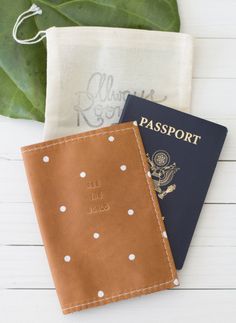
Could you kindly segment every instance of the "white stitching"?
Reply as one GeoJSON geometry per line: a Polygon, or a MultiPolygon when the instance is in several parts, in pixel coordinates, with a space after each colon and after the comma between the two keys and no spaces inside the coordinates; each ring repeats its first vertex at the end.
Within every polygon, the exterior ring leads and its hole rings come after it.
{"type": "MultiPolygon", "coordinates": [[[[127,131],[128,130],[132,129],[134,133],[136,141],[138,145],[138,148],[146,179],[151,197],[153,204],[155,212],[156,217],[158,222],[159,229],[161,234],[162,240],[164,247],[166,255],[167,255],[168,263],[170,269],[172,280],[162,283],[144,288],[139,289],[116,295],[101,299],[102,300],[97,300],[90,302],[69,307],[61,309],[65,311],[75,308],[81,307],[92,304],[99,303],[103,302],[110,299],[118,298],[121,296],[128,295],[144,291],[146,290],[155,288],[169,283],[173,281],[174,275],[170,261],[169,255],[167,251],[165,242],[163,238],[162,233],[160,222],[158,216],[158,211],[157,211],[155,202],[153,197],[153,193],[150,186],[150,181],[153,179],[147,177],[146,172],[147,174],[147,170],[145,170],[145,162],[143,159],[140,147],[139,140],[136,133],[137,129],[138,128],[131,127],[133,128],[126,128],[127,131]]],[[[125,129],[121,129],[124,130],[126,130],[125,129]]]]}
{"type": "Polygon", "coordinates": [[[172,278],[173,280],[174,276],[171,264],[170,265],[170,260],[166,247],[166,240],[164,241],[162,233],[162,231],[158,215],[158,211],[156,207],[156,204],[154,200],[153,194],[153,190],[151,190],[150,183],[152,183],[152,179],[148,177],[147,176],[147,171],[149,171],[149,169],[145,170],[145,164],[147,165],[143,159],[140,147],[138,138],[137,137],[136,130],[138,128],[132,128],[134,132],[138,146],[140,156],[143,166],[149,190],[155,212],[159,227],[162,239],[163,244],[167,257],[169,266],[171,273],[172,278]]]}
{"type": "Polygon", "coordinates": [[[160,222],[158,216],[158,211],[154,200],[153,193],[150,186],[151,180],[151,178],[147,178],[147,174],[148,168],[146,171],[145,169],[145,165],[147,165],[143,159],[140,147],[139,139],[138,139],[136,131],[138,131],[136,127],[129,127],[131,128],[127,128],[109,131],[104,132],[96,134],[89,135],[81,137],[74,137],[66,140],[60,141],[50,144],[29,149],[22,150],[22,153],[35,151],[51,147],[56,145],[63,144],[69,142],[78,141],[82,139],[103,135],[110,133],[118,132],[122,131],[133,130],[138,147],[140,157],[144,171],[146,180],[147,182],[154,209],[162,239],[162,241],[168,261],[169,268],[171,273],[172,280],[155,285],[135,290],[123,293],[105,298],[77,305],[64,308],[61,310],[66,311],[74,308],[83,307],[83,306],[101,302],[103,302],[110,299],[118,298],[125,295],[130,295],[136,293],[142,292],[149,289],[153,289],[162,285],[168,284],[169,283],[173,281],[174,275],[171,264],[170,265],[170,260],[166,247],[166,242],[163,238],[162,233],[160,222]]]}
{"type": "Polygon", "coordinates": [[[128,295],[145,291],[145,290],[154,289],[157,287],[168,284],[174,280],[171,280],[166,282],[158,284],[143,288],[134,290],[132,291],[127,292],[116,295],[101,299],[89,302],[82,304],[77,305],[61,309],[64,311],[66,311],[74,308],[81,307],[88,305],[97,303],[106,301],[107,300],[122,297],[120,296],[128,295]]]}
{"type": "Polygon", "coordinates": [[[108,131],[96,134],[89,135],[81,137],[74,137],[66,140],[60,141],[46,145],[41,146],[29,149],[24,149],[24,146],[22,149],[22,153],[30,152],[44,149],[53,146],[66,143],[68,142],[79,141],[79,140],[87,138],[92,137],[103,135],[110,133],[118,132],[133,129],[132,127],[128,128],[120,129],[116,130],[108,131]]]}

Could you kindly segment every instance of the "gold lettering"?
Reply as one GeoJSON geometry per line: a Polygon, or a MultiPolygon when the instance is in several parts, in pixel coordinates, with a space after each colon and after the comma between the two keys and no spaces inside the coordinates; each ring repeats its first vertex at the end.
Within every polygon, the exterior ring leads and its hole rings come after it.
{"type": "Polygon", "coordinates": [[[193,140],[193,144],[197,145],[197,141],[200,140],[201,140],[201,136],[195,135],[192,136],[195,137],[194,142],[193,140]]]}
{"type": "Polygon", "coordinates": [[[167,134],[169,136],[171,136],[172,133],[175,133],[176,129],[174,127],[170,126],[168,131],[167,134]]]}
{"type": "Polygon", "coordinates": [[[191,143],[192,134],[188,132],[187,131],[184,139],[184,141],[187,141],[191,143]]]}
{"type": "Polygon", "coordinates": [[[145,127],[145,128],[149,128],[149,129],[153,130],[153,121],[152,120],[150,121],[149,122],[145,127]]]}
{"type": "Polygon", "coordinates": [[[159,127],[161,127],[161,123],[159,122],[158,122],[155,124],[154,131],[159,132],[161,128],[159,127]]]}
{"type": "Polygon", "coordinates": [[[169,126],[165,124],[163,125],[162,126],[161,131],[159,131],[163,134],[166,134],[168,127],[169,126]]]}
{"type": "Polygon", "coordinates": [[[178,139],[183,139],[183,138],[185,134],[183,130],[179,129],[178,129],[175,134],[175,137],[178,139]],[[178,133],[181,133],[181,135],[179,138],[178,133]]]}
{"type": "Polygon", "coordinates": [[[139,125],[142,126],[148,122],[148,119],[144,117],[141,117],[141,121],[140,121],[139,125]]]}
{"type": "Polygon", "coordinates": [[[161,134],[165,134],[169,136],[170,136],[174,135],[176,139],[183,140],[192,144],[197,145],[201,139],[201,136],[185,131],[181,129],[176,129],[175,127],[167,125],[168,124],[163,124],[159,122],[154,123],[154,121],[142,116],[139,125],[148,129],[152,130],[156,132],[160,132],[161,134]]]}

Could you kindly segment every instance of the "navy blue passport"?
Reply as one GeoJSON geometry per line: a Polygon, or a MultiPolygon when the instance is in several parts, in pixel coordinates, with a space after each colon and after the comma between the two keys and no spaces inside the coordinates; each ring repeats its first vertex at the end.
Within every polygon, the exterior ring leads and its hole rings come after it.
{"type": "Polygon", "coordinates": [[[153,181],[163,216],[170,244],[177,269],[181,269],[183,265],[211,180],[228,130],[225,127],[189,114],[181,112],[147,100],[132,95],[128,95],[127,99],[119,122],[137,121],[147,156],[153,181]]]}

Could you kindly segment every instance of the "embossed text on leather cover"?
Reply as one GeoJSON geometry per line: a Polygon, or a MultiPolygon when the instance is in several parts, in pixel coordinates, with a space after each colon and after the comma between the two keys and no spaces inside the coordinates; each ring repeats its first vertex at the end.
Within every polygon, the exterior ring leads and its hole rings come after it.
{"type": "Polygon", "coordinates": [[[67,313],[173,287],[178,284],[174,265],[168,241],[154,189],[138,128],[132,123],[126,123],[41,143],[21,148],[29,184],[37,216],[52,274],[63,312],[67,313]]]}

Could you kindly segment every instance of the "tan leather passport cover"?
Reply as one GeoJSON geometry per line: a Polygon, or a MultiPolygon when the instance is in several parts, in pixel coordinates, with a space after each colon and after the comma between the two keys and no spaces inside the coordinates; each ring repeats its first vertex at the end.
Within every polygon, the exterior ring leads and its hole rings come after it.
{"type": "Polygon", "coordinates": [[[138,127],[132,123],[125,123],[93,131],[57,139],[21,148],[33,200],[50,267],[63,312],[65,314],[75,311],[173,287],[178,284],[174,265],[169,245],[155,193],[138,127]]]}

